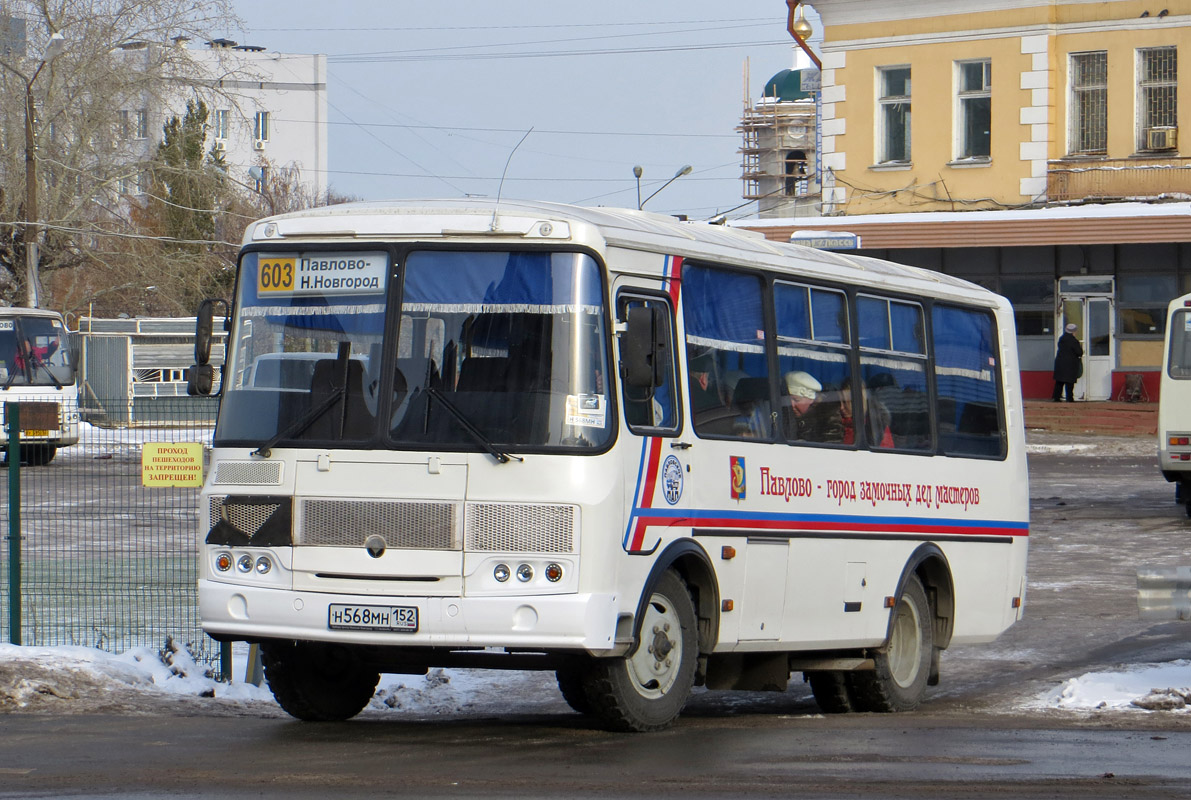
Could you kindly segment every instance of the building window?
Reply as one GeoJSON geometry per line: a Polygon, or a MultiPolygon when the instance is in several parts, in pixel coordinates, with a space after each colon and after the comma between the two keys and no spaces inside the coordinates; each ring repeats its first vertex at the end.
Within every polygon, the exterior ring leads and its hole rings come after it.
{"type": "Polygon", "coordinates": [[[957,63],[958,142],[957,157],[961,159],[988,159],[991,153],[991,60],[982,60],[957,63]]]}
{"type": "Polygon", "coordinates": [[[218,140],[225,140],[229,138],[230,120],[230,111],[226,109],[219,109],[214,111],[213,129],[214,127],[214,138],[218,140]]]}
{"type": "Polygon", "coordinates": [[[142,110],[123,110],[119,111],[120,125],[120,134],[122,139],[148,139],[148,118],[147,111],[142,110]]]}
{"type": "Polygon", "coordinates": [[[1117,310],[1119,318],[1118,333],[1125,335],[1160,337],[1165,333],[1166,312],[1169,299],[1177,295],[1177,277],[1173,274],[1139,274],[1135,275],[1120,275],[1117,280],[1117,310]]]}
{"type": "Polygon", "coordinates": [[[878,69],[879,97],[878,119],[880,127],[878,138],[878,163],[909,162],[911,157],[911,71],[909,67],[887,67],[878,69]]]}
{"type": "Polygon", "coordinates": [[[1138,49],[1137,79],[1138,119],[1139,134],[1137,150],[1159,150],[1174,149],[1173,133],[1177,124],[1177,49],[1172,47],[1138,49]]]}
{"type": "Polygon", "coordinates": [[[254,117],[253,138],[259,141],[267,141],[269,138],[269,132],[270,116],[268,111],[257,111],[254,117]]]}
{"type": "Polygon", "coordinates": [[[1107,51],[1070,54],[1071,106],[1069,140],[1069,152],[1073,154],[1105,154],[1107,139],[1107,51]]]}

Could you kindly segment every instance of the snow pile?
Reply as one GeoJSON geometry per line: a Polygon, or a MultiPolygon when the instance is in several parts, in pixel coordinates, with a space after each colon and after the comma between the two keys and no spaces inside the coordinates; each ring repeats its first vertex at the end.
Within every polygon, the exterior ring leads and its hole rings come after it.
{"type": "Polygon", "coordinates": [[[1191,661],[1180,660],[1163,664],[1142,664],[1128,666],[1117,672],[1088,673],[1076,678],[1071,678],[1058,688],[1039,697],[1037,705],[1066,710],[1162,710],[1189,713],[1191,704],[1191,677],[1191,661]]]}
{"type": "MultiPolygon", "coordinates": [[[[267,687],[238,681],[219,683],[183,649],[169,642],[159,651],[141,647],[118,655],[83,647],[28,647],[0,644],[0,711],[107,711],[153,713],[183,703],[194,713],[224,713],[283,716],[267,687]]],[[[564,713],[569,710],[559,694],[551,672],[501,672],[461,669],[432,669],[426,676],[384,675],[364,715],[400,713],[418,715],[564,713]]],[[[1020,709],[1156,711],[1191,714],[1191,661],[1181,660],[1163,664],[1134,665],[1114,672],[1086,673],[1020,705],[1020,709]]]]}

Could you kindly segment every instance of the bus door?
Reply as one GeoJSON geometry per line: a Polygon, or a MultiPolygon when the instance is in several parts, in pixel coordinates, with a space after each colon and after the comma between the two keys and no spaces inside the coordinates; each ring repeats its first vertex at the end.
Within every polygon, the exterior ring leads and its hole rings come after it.
{"type": "Polygon", "coordinates": [[[1109,276],[1063,277],[1059,282],[1059,305],[1055,328],[1056,340],[1064,332],[1066,324],[1073,323],[1077,325],[1076,335],[1084,349],[1083,374],[1075,386],[1075,399],[1094,401],[1108,400],[1111,396],[1114,361],[1112,329],[1113,311],[1113,278],[1109,276]]]}
{"type": "Polygon", "coordinates": [[[624,464],[626,513],[622,544],[627,552],[646,553],[654,551],[674,527],[689,527],[688,511],[690,507],[689,474],[690,431],[683,432],[676,380],[677,371],[674,306],[669,295],[646,289],[641,281],[622,278],[616,283],[617,351],[621,389],[620,405],[623,422],[621,441],[624,464]]]}

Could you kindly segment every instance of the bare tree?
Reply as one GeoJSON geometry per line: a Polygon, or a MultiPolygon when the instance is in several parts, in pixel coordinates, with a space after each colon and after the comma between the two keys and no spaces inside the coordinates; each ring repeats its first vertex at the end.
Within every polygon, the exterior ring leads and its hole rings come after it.
{"type": "MultiPolygon", "coordinates": [[[[37,284],[44,275],[50,296],[41,303],[67,310],[81,295],[95,298],[95,278],[84,275],[88,266],[107,279],[103,269],[123,266],[128,249],[148,248],[165,232],[141,228],[137,207],[126,198],[144,190],[143,166],[156,149],[158,131],[148,129],[164,108],[174,107],[179,95],[189,96],[200,86],[209,92],[213,77],[190,57],[184,44],[239,25],[227,0],[0,0],[0,31],[10,19],[24,21],[26,47],[0,47],[0,267],[0,302],[10,304],[41,296],[37,284]],[[40,235],[42,253],[37,271],[27,269],[26,248],[40,235]],[[51,62],[44,61],[47,43],[58,33],[66,46],[51,62]],[[25,177],[36,173],[31,192],[25,177]]],[[[104,288],[127,283],[156,285],[130,277],[104,288]]]]}

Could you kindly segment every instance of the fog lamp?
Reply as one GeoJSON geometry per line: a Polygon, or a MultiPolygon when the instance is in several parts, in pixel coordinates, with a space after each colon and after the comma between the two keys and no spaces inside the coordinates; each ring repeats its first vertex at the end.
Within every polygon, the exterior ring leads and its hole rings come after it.
{"type": "Polygon", "coordinates": [[[534,571],[531,565],[527,564],[521,564],[517,569],[517,577],[520,582],[529,582],[533,577],[534,571]]]}
{"type": "Polygon", "coordinates": [[[237,569],[242,573],[249,573],[253,568],[253,559],[251,555],[243,554],[237,561],[237,569]]]}
{"type": "Polygon", "coordinates": [[[261,556],[256,560],[255,569],[258,574],[264,575],[271,571],[272,566],[271,561],[267,556],[261,556]]]}
{"type": "Polygon", "coordinates": [[[511,573],[508,565],[502,563],[495,566],[493,572],[493,576],[496,581],[501,583],[506,582],[509,578],[511,573]]]}
{"type": "Polygon", "coordinates": [[[544,570],[545,577],[551,582],[557,582],[561,580],[563,576],[563,568],[558,563],[550,563],[544,570]]]}
{"type": "Polygon", "coordinates": [[[225,552],[220,552],[215,559],[215,565],[217,570],[221,572],[226,572],[230,570],[233,564],[233,560],[230,554],[225,552]]]}

